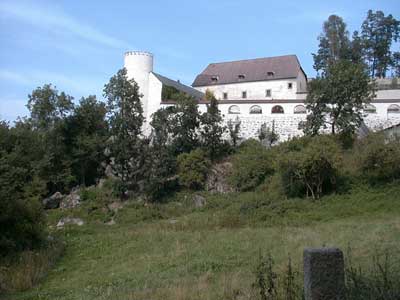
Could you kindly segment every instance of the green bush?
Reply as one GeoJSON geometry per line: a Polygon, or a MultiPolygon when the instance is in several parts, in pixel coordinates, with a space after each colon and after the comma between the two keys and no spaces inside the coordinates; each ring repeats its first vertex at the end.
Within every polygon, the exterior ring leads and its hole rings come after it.
{"type": "Polygon", "coordinates": [[[253,189],[262,183],[266,178],[274,173],[274,169],[272,151],[269,151],[256,140],[249,140],[241,144],[237,153],[232,158],[232,171],[227,180],[239,191],[248,191],[253,189]]]}
{"type": "Polygon", "coordinates": [[[0,197],[0,226],[1,230],[0,241],[0,256],[8,255],[19,251],[32,249],[38,247],[44,239],[44,215],[41,205],[37,199],[18,199],[20,198],[11,199],[8,197],[0,197]]]}
{"type": "Polygon", "coordinates": [[[288,152],[283,152],[279,161],[279,171],[287,196],[310,196],[314,199],[318,199],[323,195],[331,191],[336,189],[336,184],[339,178],[339,170],[342,158],[341,149],[337,142],[331,136],[317,136],[312,138],[307,138],[303,141],[300,140],[296,143],[292,143],[291,147],[287,147],[288,152]],[[298,148],[292,146],[297,144],[298,148]],[[295,149],[293,152],[291,149],[295,149]]]}
{"type": "Polygon", "coordinates": [[[377,183],[391,181],[400,178],[400,139],[387,140],[383,135],[373,134],[362,140],[356,145],[355,158],[358,166],[358,170],[361,176],[366,179],[372,184],[377,183]]]}
{"type": "Polygon", "coordinates": [[[205,183],[208,171],[211,165],[211,163],[202,149],[196,149],[189,153],[185,153],[181,154],[177,157],[178,171],[179,183],[183,186],[195,190],[203,188],[205,183]]]}

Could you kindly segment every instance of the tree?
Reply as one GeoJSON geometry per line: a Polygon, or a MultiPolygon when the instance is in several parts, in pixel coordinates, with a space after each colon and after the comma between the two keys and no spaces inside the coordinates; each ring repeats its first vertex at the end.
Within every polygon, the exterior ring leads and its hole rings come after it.
{"type": "Polygon", "coordinates": [[[38,131],[40,143],[44,148],[44,155],[36,164],[40,177],[47,182],[47,188],[50,193],[58,191],[64,192],[76,182],[71,170],[71,156],[67,144],[66,119],[71,113],[73,109],[72,97],[63,92],[59,93],[57,89],[52,87],[51,84],[46,84],[42,87],[39,87],[30,94],[27,106],[30,112],[30,117],[26,122],[22,121],[18,124],[21,126],[29,126],[31,130],[38,131]]]}
{"type": "Polygon", "coordinates": [[[111,156],[113,160],[113,168],[127,188],[133,189],[137,189],[139,181],[144,177],[146,157],[146,149],[147,143],[142,134],[142,127],[144,120],[142,105],[140,100],[142,96],[139,92],[139,85],[132,79],[127,79],[127,70],[124,68],[117,72],[104,87],[104,96],[107,100],[107,106],[109,117],[111,137],[109,147],[111,156]]]}
{"type": "Polygon", "coordinates": [[[200,143],[199,140],[199,136],[200,116],[197,105],[197,101],[191,96],[180,93],[176,101],[176,105],[172,108],[171,125],[170,127],[171,131],[171,135],[172,143],[174,150],[175,154],[178,155],[181,153],[187,153],[198,147],[200,143]]]}
{"type": "Polygon", "coordinates": [[[152,130],[150,139],[151,141],[149,151],[149,170],[146,181],[145,192],[151,201],[157,201],[159,200],[177,187],[176,164],[176,159],[171,141],[171,119],[173,115],[173,106],[161,108],[153,114],[151,123],[152,130]]]}
{"type": "Polygon", "coordinates": [[[238,140],[240,139],[239,135],[240,131],[241,123],[240,119],[238,117],[234,120],[236,121],[232,121],[231,118],[228,122],[228,128],[230,139],[234,148],[235,146],[236,148],[238,140]]]}
{"type": "Polygon", "coordinates": [[[305,125],[304,132],[309,135],[313,135],[318,134],[321,128],[326,128],[327,124],[330,127],[332,135],[339,131],[343,133],[349,133],[353,132],[360,126],[362,119],[362,110],[367,102],[368,104],[374,95],[374,83],[371,82],[363,66],[359,64],[354,64],[348,61],[340,61],[328,67],[328,72],[324,75],[310,82],[308,95],[306,100],[307,110],[311,112],[307,117],[307,121],[305,125]]]}
{"type": "Polygon", "coordinates": [[[101,173],[101,163],[105,161],[105,154],[104,156],[106,142],[109,136],[107,120],[105,119],[107,110],[104,103],[97,101],[96,96],[91,96],[81,99],[79,105],[75,108],[73,113],[67,120],[67,133],[68,139],[67,143],[70,147],[69,151],[72,155],[72,170],[78,182],[83,185],[95,183],[96,179],[100,177],[101,173]]]}
{"type": "Polygon", "coordinates": [[[28,95],[29,98],[27,106],[30,112],[30,119],[35,128],[43,130],[47,130],[53,127],[57,121],[61,120],[67,116],[72,111],[73,107],[73,97],[68,95],[63,92],[59,93],[57,89],[50,84],[46,84],[42,87],[39,87],[32,92],[32,94],[28,95]]]}
{"type": "Polygon", "coordinates": [[[218,107],[218,102],[214,95],[210,91],[206,90],[206,99],[211,102],[207,105],[207,111],[201,115],[200,119],[201,121],[201,126],[200,133],[202,145],[205,150],[212,161],[220,157],[227,148],[225,143],[223,139],[223,135],[226,131],[226,127],[222,125],[222,117],[220,111],[218,107]]]}
{"type": "Polygon", "coordinates": [[[319,71],[326,72],[330,65],[340,60],[349,58],[350,54],[350,41],[348,36],[349,34],[346,28],[346,24],[344,22],[342,18],[336,15],[330,15],[328,20],[324,22],[323,26],[323,30],[322,34],[318,38],[319,42],[319,46],[318,50],[316,54],[312,54],[314,59],[314,69],[319,72],[319,71]]]}
{"type": "Polygon", "coordinates": [[[204,186],[211,163],[203,150],[198,148],[194,150],[189,153],[184,153],[180,154],[177,158],[178,170],[179,181],[181,185],[194,190],[200,189],[204,186]]]}
{"type": "Polygon", "coordinates": [[[279,158],[279,172],[285,191],[288,196],[310,196],[314,199],[318,199],[324,194],[335,189],[338,177],[338,171],[342,160],[340,147],[332,137],[325,135],[322,135],[310,138],[304,138],[290,142],[287,146],[287,150],[282,149],[282,154],[279,158]]]}
{"type": "Polygon", "coordinates": [[[270,147],[279,140],[279,136],[275,131],[275,123],[273,120],[272,129],[269,128],[266,123],[263,123],[260,128],[258,132],[258,137],[261,143],[266,146],[270,147]]]}
{"type": "Polygon", "coordinates": [[[394,58],[391,51],[392,42],[397,42],[400,36],[400,21],[397,20],[390,14],[386,17],[382,11],[375,11],[369,10],[367,16],[362,25],[362,35],[363,45],[366,57],[370,70],[370,75],[373,77],[386,77],[386,74],[389,68],[394,66],[394,58]]]}

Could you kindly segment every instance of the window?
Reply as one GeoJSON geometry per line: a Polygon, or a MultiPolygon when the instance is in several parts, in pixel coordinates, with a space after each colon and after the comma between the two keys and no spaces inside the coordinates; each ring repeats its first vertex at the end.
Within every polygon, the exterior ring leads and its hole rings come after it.
{"type": "Polygon", "coordinates": [[[241,80],[245,79],[245,75],[243,74],[239,74],[238,77],[239,80],[241,80]]]}
{"type": "Polygon", "coordinates": [[[226,100],[228,99],[228,94],[229,93],[225,92],[223,94],[223,99],[226,100]]]}
{"type": "Polygon", "coordinates": [[[268,77],[273,76],[274,76],[274,72],[272,71],[268,71],[267,74],[268,77]]]}
{"type": "Polygon", "coordinates": [[[306,114],[306,107],[303,105],[297,105],[296,107],[295,105],[294,112],[296,114],[306,114]]]}
{"type": "Polygon", "coordinates": [[[368,114],[374,113],[378,112],[376,110],[376,107],[375,106],[371,104],[367,104],[364,108],[364,112],[368,114]]]}
{"type": "Polygon", "coordinates": [[[292,89],[293,85],[294,84],[290,82],[289,84],[288,82],[288,89],[292,89]]]}
{"type": "Polygon", "coordinates": [[[214,75],[212,76],[211,77],[211,81],[214,82],[218,82],[218,76],[214,75]]]}
{"type": "Polygon", "coordinates": [[[250,114],[262,114],[262,108],[260,106],[256,105],[255,105],[251,107],[250,110],[250,114]]]}
{"type": "Polygon", "coordinates": [[[242,91],[242,97],[243,99],[247,98],[247,91],[242,91]]]}
{"type": "Polygon", "coordinates": [[[284,112],[283,107],[278,105],[277,105],[273,107],[271,111],[272,114],[283,114],[284,112]]]}
{"type": "Polygon", "coordinates": [[[400,113],[400,106],[395,104],[393,104],[389,106],[387,110],[388,113],[396,113],[396,114],[400,113]]]}
{"type": "Polygon", "coordinates": [[[266,97],[271,97],[271,89],[267,89],[266,92],[266,97]]]}
{"type": "Polygon", "coordinates": [[[228,108],[228,113],[231,114],[240,114],[240,110],[238,106],[237,105],[233,105],[228,108]]]}

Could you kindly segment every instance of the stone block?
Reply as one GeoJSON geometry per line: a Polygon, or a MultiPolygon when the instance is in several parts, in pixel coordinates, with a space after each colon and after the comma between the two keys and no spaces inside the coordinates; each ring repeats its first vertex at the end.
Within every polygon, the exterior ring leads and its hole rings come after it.
{"type": "Polygon", "coordinates": [[[344,290],[345,286],[344,281],[344,263],[343,252],[337,248],[325,248],[313,249],[309,248],[304,250],[304,290],[305,300],[340,300],[345,299],[344,290]]]}

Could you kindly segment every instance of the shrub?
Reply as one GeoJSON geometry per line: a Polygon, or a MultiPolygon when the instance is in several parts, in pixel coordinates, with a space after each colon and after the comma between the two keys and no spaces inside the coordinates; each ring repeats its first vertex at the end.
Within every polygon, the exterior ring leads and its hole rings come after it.
{"type": "Polygon", "coordinates": [[[177,157],[178,171],[179,183],[184,186],[190,189],[201,189],[204,185],[209,168],[211,164],[203,150],[199,149],[195,149],[189,153],[185,153],[181,154],[177,157]]]}
{"type": "Polygon", "coordinates": [[[288,196],[310,196],[314,199],[317,199],[328,192],[336,189],[336,183],[339,177],[339,168],[341,161],[341,151],[339,145],[334,141],[332,137],[326,136],[317,136],[310,139],[304,144],[300,143],[299,151],[290,151],[282,155],[279,162],[279,171],[281,175],[281,179],[288,196]]]}
{"type": "Polygon", "coordinates": [[[0,197],[0,226],[1,230],[0,241],[0,256],[7,255],[19,251],[32,249],[39,246],[43,240],[44,232],[44,215],[40,204],[37,199],[8,199],[5,197],[0,197]]]}
{"type": "Polygon", "coordinates": [[[360,175],[371,183],[375,183],[391,181],[400,177],[400,139],[386,140],[383,135],[373,134],[361,141],[356,146],[356,159],[360,175]]]}
{"type": "Polygon", "coordinates": [[[229,176],[228,180],[238,191],[247,191],[253,189],[259,185],[269,176],[273,174],[274,170],[272,152],[267,150],[256,140],[249,140],[242,143],[238,152],[232,158],[232,163],[233,165],[231,174],[229,176]]]}

